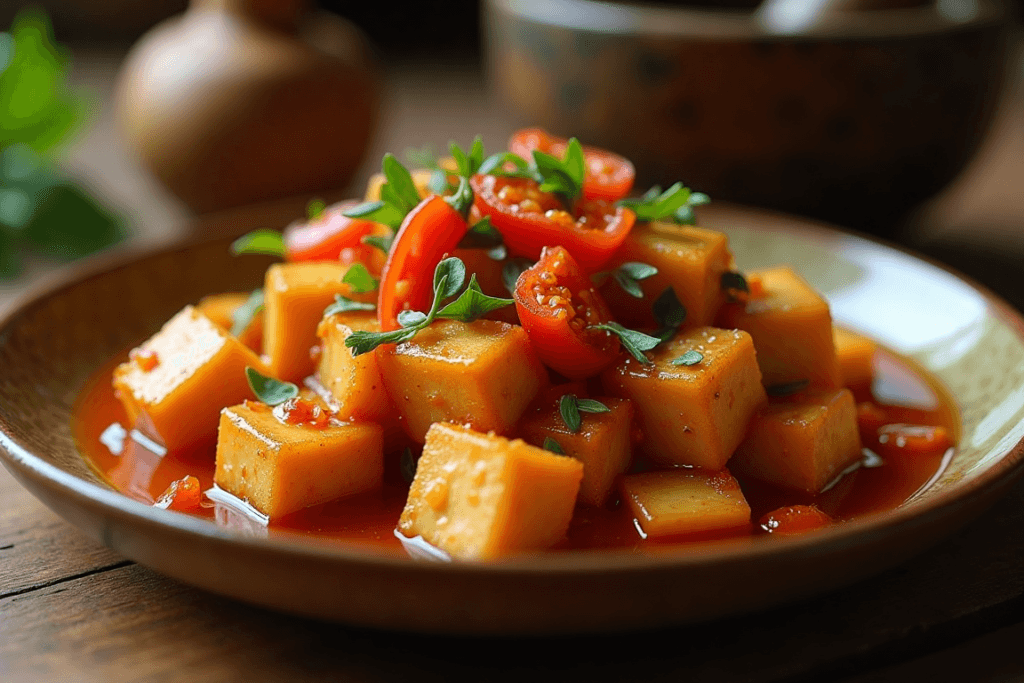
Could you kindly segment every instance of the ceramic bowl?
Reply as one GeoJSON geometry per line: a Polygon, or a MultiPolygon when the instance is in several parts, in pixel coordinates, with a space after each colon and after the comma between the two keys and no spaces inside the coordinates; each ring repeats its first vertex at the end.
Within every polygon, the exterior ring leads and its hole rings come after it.
{"type": "Polygon", "coordinates": [[[1005,52],[1006,7],[1003,0],[980,0],[975,3],[938,2],[919,7],[842,14],[802,34],[775,34],[762,27],[748,11],[638,3],[594,2],[586,0],[489,0],[484,3],[486,57],[491,86],[503,105],[525,125],[535,125],[625,154],[642,170],[641,185],[682,181],[718,200],[730,200],[817,217],[881,233],[905,212],[946,185],[970,159],[987,127],[999,95],[1005,52]],[[956,15],[955,6],[975,11],[956,15]]]}
{"type": "Polygon", "coordinates": [[[967,523],[1002,495],[1024,470],[1024,320],[992,295],[947,271],[897,249],[808,222],[754,210],[712,205],[702,215],[704,224],[727,231],[741,268],[790,262],[829,298],[838,322],[871,335],[934,373],[956,398],[963,432],[958,452],[937,481],[897,509],[799,537],[760,537],[714,543],[647,556],[621,551],[564,552],[527,556],[496,563],[419,561],[355,548],[279,536],[247,537],[208,521],[143,505],[112,490],[81,459],[70,434],[71,406],[87,378],[117,353],[147,337],[182,306],[209,293],[258,287],[266,259],[229,257],[226,239],[178,246],[98,265],[26,300],[0,323],[0,457],[15,477],[57,513],[120,554],[195,586],[275,609],[354,624],[431,632],[531,634],[621,630],[698,621],[778,604],[845,585],[899,563],[967,523]]]}

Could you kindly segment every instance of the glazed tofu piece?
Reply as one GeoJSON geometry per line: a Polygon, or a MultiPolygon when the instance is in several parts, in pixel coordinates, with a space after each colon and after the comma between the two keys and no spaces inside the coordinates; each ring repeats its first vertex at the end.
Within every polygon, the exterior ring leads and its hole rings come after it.
{"type": "Polygon", "coordinates": [[[632,459],[631,438],[633,407],[629,400],[616,398],[600,397],[596,399],[610,410],[606,413],[581,413],[581,426],[578,432],[572,432],[563,420],[559,410],[560,394],[529,410],[520,423],[519,433],[526,442],[541,448],[547,438],[553,439],[567,455],[581,461],[584,467],[579,496],[579,503],[594,506],[604,505],[614,486],[615,479],[629,468],[632,459]]]}
{"type": "Polygon", "coordinates": [[[621,485],[623,497],[646,536],[654,538],[740,528],[750,524],[751,511],[737,481],[727,470],[713,472],[697,469],[674,469],[628,475],[623,478],[621,485]]]}
{"type": "Polygon", "coordinates": [[[476,432],[464,426],[437,423],[431,426],[398,528],[407,537],[423,536],[424,540],[458,558],[469,559],[495,559],[515,553],[549,548],[564,537],[572,516],[584,468],[580,461],[531,446],[522,441],[476,432]]]}
{"type": "Polygon", "coordinates": [[[874,371],[874,358],[877,346],[873,340],[859,334],[836,327],[833,330],[833,337],[842,385],[848,387],[857,387],[870,385],[873,379],[874,371]]]}
{"type": "Polygon", "coordinates": [[[221,409],[253,396],[244,370],[249,365],[266,374],[268,370],[256,354],[191,306],[186,306],[149,339],[132,352],[129,360],[114,370],[113,385],[130,419],[139,428],[171,450],[183,449],[202,443],[213,443],[221,409]]]}
{"type": "Polygon", "coordinates": [[[654,363],[645,366],[630,356],[602,374],[602,384],[609,394],[631,399],[643,434],[643,449],[653,459],[667,465],[692,465],[711,470],[721,470],[744,437],[751,418],[767,400],[750,335],[742,331],[703,327],[693,330],[683,331],[648,354],[654,363]],[[682,364],[687,358],[700,360],[691,364],[682,364]]]}
{"type": "Polygon", "coordinates": [[[322,349],[318,372],[319,381],[331,393],[338,418],[380,422],[394,411],[383,382],[378,362],[381,349],[354,357],[344,341],[355,331],[379,332],[379,325],[375,312],[347,312],[323,318],[317,330],[322,349]]]}
{"type": "Polygon", "coordinates": [[[376,302],[376,292],[356,294],[342,280],[349,266],[336,261],[309,261],[274,264],[267,269],[264,291],[265,300],[264,317],[264,353],[269,359],[269,366],[273,376],[286,381],[298,382],[315,371],[316,363],[310,352],[317,343],[317,329],[324,312],[338,294],[363,302],[376,302]]]}
{"type": "MultiPolygon", "coordinates": [[[[225,331],[230,333],[234,325],[234,314],[238,308],[248,302],[251,295],[246,293],[222,293],[208,296],[199,301],[196,306],[197,310],[206,316],[225,331]]],[[[255,313],[238,338],[244,345],[256,352],[260,353],[262,347],[263,325],[263,314],[262,309],[255,313]]]]}
{"type": "Polygon", "coordinates": [[[307,507],[381,487],[383,471],[382,431],[380,426],[372,423],[345,423],[331,419],[323,428],[304,424],[290,424],[285,421],[286,404],[273,408],[261,403],[249,401],[222,410],[217,441],[215,481],[218,486],[238,497],[273,519],[307,507]]]}
{"type": "Polygon", "coordinates": [[[781,486],[817,494],[846,468],[861,459],[861,443],[858,429],[856,403],[848,388],[829,392],[808,392],[795,397],[776,401],[763,409],[753,420],[748,437],[740,446],[729,465],[738,474],[751,477],[781,486]]]}
{"type": "Polygon", "coordinates": [[[721,327],[742,329],[753,337],[765,387],[785,385],[806,380],[814,387],[828,389],[839,388],[841,383],[832,332],[832,322],[828,304],[809,284],[790,268],[784,266],[751,273],[761,280],[764,294],[760,297],[751,297],[746,303],[726,304],[720,312],[716,323],[721,327]]]}
{"type": "Polygon", "coordinates": [[[534,352],[523,328],[495,321],[478,320],[472,323],[440,320],[418,333],[414,339],[391,347],[383,347],[379,360],[388,392],[404,420],[408,434],[419,443],[423,442],[428,429],[435,421],[469,425],[477,431],[509,434],[527,407],[547,380],[547,373],[534,352]]]}
{"type": "Polygon", "coordinates": [[[694,227],[654,222],[647,224],[636,224],[605,270],[610,271],[625,262],[639,262],[651,265],[658,269],[658,274],[639,282],[645,298],[640,300],[628,294],[610,278],[600,290],[618,320],[628,327],[652,328],[657,326],[651,311],[651,304],[670,285],[687,311],[684,329],[710,325],[725,299],[721,286],[721,275],[729,269],[732,258],[728,248],[728,239],[725,233],[694,227]]]}

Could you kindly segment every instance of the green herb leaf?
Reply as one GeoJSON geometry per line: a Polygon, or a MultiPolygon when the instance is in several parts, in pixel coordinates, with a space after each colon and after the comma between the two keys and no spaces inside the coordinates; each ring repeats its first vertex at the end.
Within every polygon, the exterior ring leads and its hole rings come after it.
{"type": "Polygon", "coordinates": [[[397,319],[398,323],[404,328],[408,328],[415,327],[421,324],[427,319],[427,315],[423,312],[411,310],[403,310],[398,314],[397,319]]]}
{"type": "Polygon", "coordinates": [[[341,313],[356,311],[372,311],[376,310],[375,304],[364,302],[358,302],[338,294],[335,297],[335,302],[326,308],[322,316],[326,317],[341,313]]]}
{"type": "Polygon", "coordinates": [[[453,194],[444,198],[447,203],[464,217],[468,217],[469,211],[473,204],[474,198],[474,194],[466,177],[460,177],[458,186],[453,194]]]}
{"type": "Polygon", "coordinates": [[[245,372],[250,387],[259,401],[271,406],[275,406],[298,396],[298,388],[295,384],[278,380],[274,378],[265,376],[251,366],[247,366],[245,372]]]}
{"type": "Polygon", "coordinates": [[[671,365],[682,366],[692,366],[700,363],[704,358],[702,354],[694,350],[688,350],[681,356],[671,361],[671,365]]]}
{"type": "Polygon", "coordinates": [[[550,437],[545,437],[542,448],[550,452],[560,455],[565,455],[565,452],[557,441],[550,437]]]}
{"type": "Polygon", "coordinates": [[[345,217],[369,220],[389,226],[394,230],[398,229],[407,213],[396,207],[377,200],[362,203],[342,213],[345,217]]]}
{"type": "Polygon", "coordinates": [[[342,283],[347,284],[350,288],[352,292],[357,294],[371,292],[377,289],[379,285],[379,281],[370,274],[364,264],[358,262],[351,265],[342,278],[342,283]]]}
{"type": "Polygon", "coordinates": [[[252,292],[247,300],[232,312],[232,326],[230,331],[233,336],[237,337],[242,335],[249,326],[255,317],[264,308],[264,293],[262,289],[257,289],[252,292]]]}
{"type": "Polygon", "coordinates": [[[415,477],[417,469],[417,461],[413,456],[411,448],[406,447],[403,452],[400,462],[400,472],[403,478],[406,482],[411,484],[415,477]]]}
{"type": "Polygon", "coordinates": [[[476,248],[491,249],[503,245],[503,238],[501,234],[491,223],[489,216],[485,216],[480,221],[469,227],[468,231],[458,245],[459,248],[476,248]]]}
{"type": "Polygon", "coordinates": [[[653,276],[658,273],[658,269],[651,265],[638,262],[626,262],[621,265],[612,272],[612,276],[616,283],[627,293],[636,298],[643,298],[644,294],[639,281],[653,276]]]}
{"type": "Polygon", "coordinates": [[[577,433],[581,430],[582,420],[579,410],[576,396],[572,394],[567,394],[562,396],[559,402],[559,411],[563,421],[570,432],[577,433]]]}
{"type": "Polygon", "coordinates": [[[325,202],[319,198],[313,198],[306,204],[306,212],[307,220],[311,221],[321,217],[326,208],[325,202]]]}
{"type": "Polygon", "coordinates": [[[406,213],[419,204],[421,200],[410,173],[397,159],[393,154],[385,153],[381,167],[388,182],[382,188],[382,200],[384,196],[384,189],[388,188],[393,194],[393,199],[398,201],[389,202],[397,205],[399,201],[403,203],[406,213]]]}
{"type": "Polygon", "coordinates": [[[767,387],[766,392],[769,396],[776,397],[783,397],[795,394],[807,388],[811,382],[807,379],[797,381],[774,385],[767,387]]]}
{"type": "Polygon", "coordinates": [[[722,274],[720,282],[722,289],[728,291],[738,291],[749,292],[749,286],[744,276],[738,272],[730,271],[722,274]]]}
{"type": "Polygon", "coordinates": [[[523,272],[533,267],[536,263],[526,258],[517,257],[508,260],[504,265],[502,271],[502,275],[503,283],[507,291],[511,294],[515,294],[517,280],[523,272]]]}
{"type": "Polygon", "coordinates": [[[709,197],[703,193],[693,192],[682,183],[678,182],[662,193],[660,186],[654,186],[639,199],[625,199],[618,201],[619,205],[632,209],[637,216],[637,220],[647,222],[667,219],[685,225],[692,225],[695,221],[694,207],[706,204],[710,201],[709,197]]]}
{"type": "Polygon", "coordinates": [[[644,364],[653,364],[643,353],[654,348],[662,341],[657,337],[653,337],[644,333],[626,328],[616,322],[611,322],[590,326],[590,329],[604,330],[618,336],[622,345],[635,359],[644,364]]]}
{"type": "Polygon", "coordinates": [[[441,289],[441,299],[443,300],[455,295],[462,287],[465,281],[466,270],[465,265],[461,260],[456,257],[449,257],[439,262],[435,269],[433,283],[436,293],[441,285],[442,278],[447,278],[445,284],[441,289]]]}
{"type": "Polygon", "coordinates": [[[529,163],[521,157],[511,152],[500,152],[486,158],[481,164],[478,170],[478,174],[510,177],[534,177],[529,168],[529,163]],[[515,170],[509,170],[505,167],[512,165],[515,170]]]}
{"type": "Polygon", "coordinates": [[[467,178],[477,173],[481,166],[484,160],[484,150],[481,137],[477,135],[471,146],[468,154],[461,149],[455,142],[450,142],[449,149],[453,158],[455,159],[458,175],[467,178]]]}
{"type": "Polygon", "coordinates": [[[577,406],[579,411],[593,414],[610,412],[610,409],[602,403],[593,399],[577,399],[577,406]]]}
{"type": "Polygon", "coordinates": [[[428,186],[432,193],[439,195],[443,195],[448,192],[451,188],[448,181],[448,175],[446,171],[437,167],[432,172],[428,182],[428,186]]]}
{"type": "Polygon", "coordinates": [[[686,319],[687,313],[685,306],[680,302],[673,288],[669,285],[654,302],[652,312],[660,327],[657,336],[663,341],[673,336],[686,319]]]}
{"type": "Polygon", "coordinates": [[[250,254],[261,254],[284,258],[286,250],[281,233],[277,231],[266,229],[258,229],[240,237],[233,242],[230,247],[231,253],[235,255],[250,254]]]}
{"type": "Polygon", "coordinates": [[[361,238],[362,243],[378,249],[387,254],[389,253],[394,240],[394,236],[372,236],[368,235],[361,238]]]}
{"type": "Polygon", "coordinates": [[[397,344],[413,338],[420,328],[413,327],[411,328],[403,328],[388,332],[355,331],[345,339],[345,346],[349,348],[354,357],[372,351],[380,345],[389,344],[397,344]]]}
{"type": "Polygon", "coordinates": [[[467,322],[472,322],[491,312],[514,304],[514,300],[494,297],[484,294],[477,282],[476,276],[474,273],[467,288],[460,297],[448,304],[437,313],[437,318],[452,319],[467,322]]]}
{"type": "Polygon", "coordinates": [[[576,201],[582,194],[582,187],[585,174],[584,156],[582,147],[576,138],[571,138],[566,147],[565,156],[560,160],[551,155],[535,149],[532,153],[533,157],[533,170],[540,185],[541,191],[559,194],[563,199],[567,207],[572,207],[576,201]]]}
{"type": "Polygon", "coordinates": [[[405,152],[405,159],[414,167],[419,168],[430,169],[437,168],[438,164],[437,156],[432,145],[427,144],[420,148],[407,148],[405,152]]]}

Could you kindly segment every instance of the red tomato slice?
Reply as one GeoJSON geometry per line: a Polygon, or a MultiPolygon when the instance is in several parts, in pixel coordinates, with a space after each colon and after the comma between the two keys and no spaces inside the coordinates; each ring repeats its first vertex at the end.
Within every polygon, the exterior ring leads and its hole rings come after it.
{"type": "Polygon", "coordinates": [[[347,260],[357,260],[368,247],[361,242],[363,237],[372,234],[378,224],[371,221],[346,217],[342,213],[361,203],[356,200],[349,200],[329,206],[317,217],[305,222],[294,222],[286,228],[283,235],[287,261],[335,260],[341,258],[346,250],[351,250],[347,260]]]}
{"type": "MultiPolygon", "coordinates": [[[[585,199],[600,199],[616,201],[625,197],[630,193],[635,179],[635,169],[632,163],[623,157],[599,148],[584,146],[585,174],[583,192],[585,199]]],[[[550,135],[540,128],[531,128],[518,131],[512,137],[509,144],[510,151],[527,160],[532,159],[532,150],[537,149],[562,159],[568,140],[550,135]]]]}
{"type": "Polygon", "coordinates": [[[528,333],[532,345],[546,365],[569,379],[583,379],[594,375],[609,365],[619,354],[619,340],[605,331],[589,329],[589,326],[612,321],[611,314],[605,302],[567,250],[561,247],[549,247],[544,249],[539,262],[522,273],[517,282],[514,297],[521,324],[528,333]]]}
{"type": "Polygon", "coordinates": [[[564,246],[585,270],[594,271],[610,259],[613,254],[626,238],[635,221],[635,215],[630,209],[618,207],[606,200],[584,200],[578,203],[574,212],[570,214],[555,195],[540,191],[538,183],[530,179],[477,175],[469,181],[475,194],[474,205],[482,215],[489,216],[492,224],[502,235],[510,254],[538,259],[542,249],[548,246],[564,246]]]}
{"type": "Polygon", "coordinates": [[[466,219],[440,196],[433,195],[425,199],[406,216],[395,238],[382,272],[379,295],[378,316],[382,332],[398,329],[397,315],[404,310],[428,311],[433,300],[433,276],[436,266],[446,255],[453,253],[469,228],[466,219]]]}

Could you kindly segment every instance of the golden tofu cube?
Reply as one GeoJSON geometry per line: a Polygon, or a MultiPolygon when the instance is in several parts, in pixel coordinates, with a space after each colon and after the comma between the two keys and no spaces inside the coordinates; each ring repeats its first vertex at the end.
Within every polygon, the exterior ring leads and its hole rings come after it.
{"type": "Polygon", "coordinates": [[[372,352],[353,357],[350,349],[345,346],[345,340],[355,331],[378,332],[380,328],[375,312],[347,312],[323,318],[316,333],[321,340],[322,349],[318,373],[320,382],[331,394],[339,418],[379,422],[395,412],[384,385],[377,358],[384,351],[378,347],[372,352]]]}
{"type": "Polygon", "coordinates": [[[833,327],[833,339],[843,387],[860,387],[870,385],[874,375],[874,360],[877,344],[872,340],[859,334],[836,327],[833,327]]]}
{"type": "Polygon", "coordinates": [[[659,271],[655,276],[638,281],[645,297],[641,300],[628,294],[611,278],[602,286],[601,292],[619,321],[628,327],[652,328],[657,326],[651,311],[653,302],[670,285],[688,312],[683,327],[690,328],[710,325],[726,297],[721,287],[721,275],[729,269],[732,258],[728,248],[728,237],[723,233],[701,228],[656,222],[647,224],[636,224],[605,270],[611,271],[625,262],[639,262],[655,266],[659,271]]]}
{"type": "Polygon", "coordinates": [[[226,409],[221,412],[217,443],[215,481],[218,486],[238,497],[273,519],[307,507],[343,497],[379,488],[383,477],[382,427],[371,423],[345,423],[333,420],[324,428],[290,424],[279,418],[281,406],[273,409],[259,402],[246,402],[226,409]]]}
{"type": "Polygon", "coordinates": [[[495,321],[478,320],[472,323],[440,321],[421,331],[411,340],[395,346],[384,347],[379,359],[388,392],[405,421],[406,429],[411,438],[422,444],[431,423],[444,422],[469,425],[476,431],[509,434],[529,404],[547,380],[547,372],[537,357],[523,328],[495,321]]]}
{"type": "Polygon", "coordinates": [[[566,454],[581,461],[584,467],[579,496],[579,503],[599,507],[606,502],[614,486],[616,477],[625,472],[632,462],[631,437],[633,411],[632,403],[625,399],[601,397],[596,399],[610,409],[607,413],[581,413],[581,427],[579,432],[571,432],[559,412],[560,395],[529,410],[520,423],[519,432],[523,439],[535,446],[542,447],[546,438],[554,439],[566,454]]]}
{"type": "Polygon", "coordinates": [[[720,327],[737,328],[748,332],[753,338],[765,386],[772,387],[807,380],[811,386],[826,389],[840,388],[841,384],[832,333],[832,321],[828,304],[808,283],[790,268],[784,266],[751,273],[762,280],[764,292],[762,297],[751,297],[746,303],[728,304],[721,309],[717,323],[720,327]]]}
{"type": "Polygon", "coordinates": [[[337,294],[363,302],[376,302],[376,292],[354,294],[347,284],[342,283],[342,279],[350,266],[334,261],[311,261],[274,264],[266,272],[264,292],[265,302],[264,353],[269,359],[269,366],[273,376],[286,381],[298,382],[315,371],[316,363],[310,351],[317,343],[317,329],[326,308],[333,303],[337,294]]]}
{"type": "Polygon", "coordinates": [[[398,528],[407,537],[422,536],[424,540],[458,558],[469,559],[494,559],[514,553],[548,548],[563,538],[571,520],[584,467],[580,461],[531,446],[520,440],[509,440],[495,435],[478,433],[464,426],[437,423],[431,426],[398,528]]]}
{"type": "Polygon", "coordinates": [[[214,441],[221,408],[253,397],[245,372],[246,366],[251,366],[266,374],[267,369],[256,354],[192,307],[186,306],[149,339],[132,352],[129,361],[117,366],[112,383],[132,422],[172,451],[214,441]]]}
{"type": "MultiPolygon", "coordinates": [[[[228,333],[232,330],[234,323],[233,315],[237,309],[248,301],[250,294],[244,293],[222,293],[208,296],[199,301],[195,308],[228,333]]],[[[257,353],[261,352],[263,331],[263,313],[261,309],[252,318],[241,334],[237,337],[243,344],[257,353]]]]}
{"type": "Polygon", "coordinates": [[[862,457],[855,399],[848,389],[827,392],[811,392],[772,402],[755,416],[748,435],[730,462],[731,469],[737,473],[778,485],[817,494],[847,467],[862,457]]]}
{"type": "Polygon", "coordinates": [[[704,327],[693,330],[683,331],[648,354],[654,363],[645,365],[630,357],[602,373],[602,382],[607,392],[632,400],[643,434],[643,448],[652,459],[665,464],[698,466],[711,470],[720,470],[743,439],[752,416],[767,400],[750,335],[742,331],[704,327]],[[692,365],[676,364],[689,354],[700,359],[692,365]]]}
{"type": "Polygon", "coordinates": [[[622,495],[647,538],[656,538],[740,528],[749,525],[751,512],[737,481],[727,470],[714,472],[696,469],[675,469],[627,475],[621,480],[622,495]]]}

